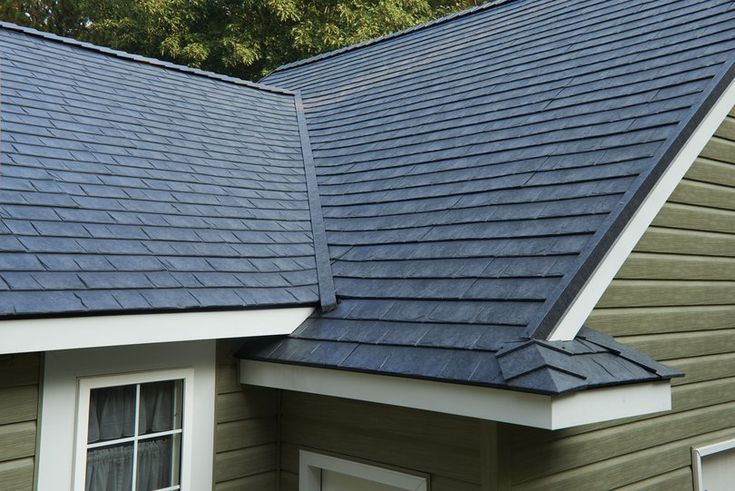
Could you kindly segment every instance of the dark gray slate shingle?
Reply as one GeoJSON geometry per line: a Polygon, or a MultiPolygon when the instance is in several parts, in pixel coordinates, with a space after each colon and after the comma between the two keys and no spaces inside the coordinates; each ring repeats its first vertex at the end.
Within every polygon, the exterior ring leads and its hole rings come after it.
{"type": "Polygon", "coordinates": [[[204,308],[244,308],[318,303],[318,291],[308,197],[294,97],[286,91],[272,90],[153,61],[135,61],[125,54],[105,54],[103,48],[87,49],[50,36],[24,32],[11,25],[0,27],[0,85],[2,93],[0,175],[0,316],[133,311],[157,311],[204,308]]]}
{"type": "Polygon", "coordinates": [[[600,385],[670,377],[673,373],[646,358],[624,357],[612,343],[587,352],[584,334],[562,349],[543,340],[689,132],[731,77],[735,51],[735,11],[728,0],[617,0],[512,0],[483,6],[432,24],[286,66],[270,75],[265,82],[302,93],[316,165],[338,297],[342,300],[337,310],[315,319],[282,343],[293,353],[287,357],[262,349],[241,352],[243,357],[491,385],[554,393],[600,385]],[[355,344],[353,354],[339,361],[321,361],[313,348],[302,353],[295,345],[308,339],[310,343],[355,344]],[[437,347],[460,356],[477,371],[461,370],[450,355],[437,356],[437,347]],[[423,363],[432,359],[447,370],[423,363]]]}

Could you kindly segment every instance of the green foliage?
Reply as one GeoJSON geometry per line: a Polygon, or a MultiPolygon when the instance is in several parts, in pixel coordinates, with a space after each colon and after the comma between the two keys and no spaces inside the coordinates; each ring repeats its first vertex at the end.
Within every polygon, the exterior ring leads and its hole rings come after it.
{"type": "Polygon", "coordinates": [[[250,79],[257,79],[281,64],[399,30],[481,2],[470,0],[0,0],[0,19],[131,52],[168,60],[204,69],[250,79]]]}

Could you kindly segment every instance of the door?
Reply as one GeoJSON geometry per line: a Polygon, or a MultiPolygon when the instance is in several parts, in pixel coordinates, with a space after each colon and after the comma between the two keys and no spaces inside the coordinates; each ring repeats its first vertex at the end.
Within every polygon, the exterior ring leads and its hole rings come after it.
{"type": "Polygon", "coordinates": [[[429,491],[429,476],[409,473],[364,462],[358,462],[336,456],[317,453],[302,449],[298,452],[300,457],[299,472],[299,491],[429,491]]]}
{"type": "Polygon", "coordinates": [[[702,473],[703,491],[732,491],[735,487],[735,449],[721,452],[706,456],[702,460],[702,473]]]}
{"type": "Polygon", "coordinates": [[[367,480],[333,471],[322,470],[322,487],[321,491],[403,491],[402,488],[392,486],[367,480]]]}

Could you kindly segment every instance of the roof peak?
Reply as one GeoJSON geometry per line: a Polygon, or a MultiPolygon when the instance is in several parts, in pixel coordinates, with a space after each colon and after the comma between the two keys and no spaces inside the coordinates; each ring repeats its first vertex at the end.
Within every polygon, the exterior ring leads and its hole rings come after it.
{"type": "Polygon", "coordinates": [[[190,67],[109,48],[43,31],[0,20],[0,29],[4,29],[18,32],[60,43],[70,45],[123,59],[129,60],[204,77],[248,87],[263,91],[287,95],[294,95],[293,91],[264,84],[190,67]]]}
{"type": "Polygon", "coordinates": [[[429,28],[452,21],[458,18],[465,17],[511,1],[512,0],[491,0],[487,2],[456,12],[394,32],[381,36],[373,38],[354,44],[332,50],[299,60],[281,65],[272,71],[271,74],[284,71],[293,68],[306,65],[337,56],[341,54],[403,36],[411,33],[429,28]]]}

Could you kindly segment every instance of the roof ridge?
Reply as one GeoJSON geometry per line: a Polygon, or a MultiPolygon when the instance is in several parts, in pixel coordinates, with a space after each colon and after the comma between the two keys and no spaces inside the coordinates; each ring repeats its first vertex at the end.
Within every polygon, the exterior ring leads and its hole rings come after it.
{"type": "Polygon", "coordinates": [[[397,31],[343,47],[332,50],[299,60],[281,65],[274,69],[266,78],[272,74],[293,68],[310,64],[351,51],[403,36],[417,31],[433,27],[437,25],[452,21],[459,18],[474,14],[511,1],[512,0],[490,0],[484,3],[456,12],[397,31]]]}
{"type": "Polygon", "coordinates": [[[134,54],[59,35],[4,21],[0,21],[0,29],[5,29],[43,38],[48,40],[78,47],[123,59],[129,60],[204,77],[268,92],[294,96],[294,91],[282,88],[229,76],[152,58],[134,54]]]}

